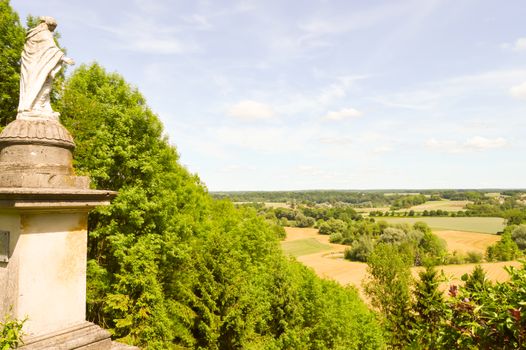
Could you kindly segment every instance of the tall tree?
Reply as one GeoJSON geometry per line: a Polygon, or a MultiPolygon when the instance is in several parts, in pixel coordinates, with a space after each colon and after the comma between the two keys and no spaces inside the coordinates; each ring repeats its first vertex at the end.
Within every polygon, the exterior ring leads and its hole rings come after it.
{"type": "Polygon", "coordinates": [[[350,349],[367,348],[374,349],[382,346],[381,332],[372,315],[354,291],[321,280],[311,271],[284,257],[279,247],[277,232],[250,208],[237,209],[228,201],[213,201],[197,176],[191,174],[179,164],[177,152],[163,135],[162,125],[157,117],[147,106],[144,97],[118,74],[108,73],[97,64],[79,67],[67,81],[55,105],[63,121],[75,138],[77,145],[75,164],[77,171],[91,176],[94,187],[116,190],[120,192],[110,206],[95,210],[89,217],[88,318],[111,330],[115,337],[127,342],[154,349],[166,349],[176,345],[197,349],[296,348],[307,349],[340,348],[350,349]]]}
{"type": "Polygon", "coordinates": [[[16,117],[19,97],[20,64],[20,60],[25,38],[25,30],[21,24],[17,13],[12,9],[8,0],[0,0],[0,129],[6,125],[16,117]]]}

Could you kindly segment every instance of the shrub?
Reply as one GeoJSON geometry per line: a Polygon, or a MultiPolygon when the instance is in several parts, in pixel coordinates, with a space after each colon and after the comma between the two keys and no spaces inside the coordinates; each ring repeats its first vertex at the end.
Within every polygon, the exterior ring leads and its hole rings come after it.
{"type": "Polygon", "coordinates": [[[3,322],[0,322],[0,349],[3,350],[16,349],[22,342],[22,338],[23,334],[22,329],[25,320],[19,321],[12,318],[8,316],[6,316],[3,322]]]}
{"type": "Polygon", "coordinates": [[[511,236],[513,241],[517,244],[518,248],[522,250],[526,249],[526,225],[520,225],[515,228],[512,232],[511,236]]]}
{"type": "Polygon", "coordinates": [[[379,236],[379,243],[389,243],[393,244],[400,243],[406,239],[407,237],[406,233],[401,229],[399,228],[389,227],[385,229],[383,234],[379,236]]]}
{"type": "Polygon", "coordinates": [[[331,234],[329,239],[330,243],[341,243],[341,242],[343,239],[343,234],[340,232],[336,232],[331,234]]]}
{"type": "Polygon", "coordinates": [[[501,240],[497,242],[493,245],[488,247],[486,253],[487,259],[490,261],[508,261],[516,259],[520,253],[519,249],[516,243],[512,240],[512,236],[509,232],[505,232],[502,236],[501,240]]]}
{"type": "Polygon", "coordinates": [[[465,257],[466,262],[471,263],[480,263],[483,259],[483,254],[479,252],[475,251],[468,251],[466,254],[466,259],[465,257]]]}
{"type": "Polygon", "coordinates": [[[366,262],[370,254],[374,248],[374,244],[371,238],[367,237],[360,237],[352,246],[351,248],[345,250],[344,257],[352,261],[357,261],[366,262]]]}

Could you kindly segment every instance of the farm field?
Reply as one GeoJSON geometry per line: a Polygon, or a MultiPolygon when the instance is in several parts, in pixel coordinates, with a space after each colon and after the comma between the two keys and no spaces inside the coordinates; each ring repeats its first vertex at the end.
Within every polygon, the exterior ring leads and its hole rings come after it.
{"type": "Polygon", "coordinates": [[[440,201],[429,201],[423,204],[411,207],[410,209],[404,211],[412,210],[420,212],[426,210],[438,210],[455,211],[459,211],[463,210],[466,205],[473,202],[467,200],[459,201],[442,200],[440,201]]]}
{"type": "Polygon", "coordinates": [[[282,250],[287,254],[297,257],[307,255],[324,251],[332,250],[333,248],[327,244],[322,243],[314,238],[303,238],[305,239],[300,239],[288,241],[282,243],[282,250]]]}
{"type": "Polygon", "coordinates": [[[426,223],[434,230],[445,230],[462,231],[486,233],[494,234],[500,231],[504,228],[504,219],[492,217],[404,217],[400,218],[394,217],[382,217],[377,219],[378,221],[382,220],[392,224],[401,223],[406,223],[413,224],[420,221],[426,223]]]}
{"type": "Polygon", "coordinates": [[[491,234],[474,232],[447,230],[443,231],[435,230],[434,233],[439,237],[446,241],[448,250],[451,252],[456,251],[465,253],[471,251],[475,251],[484,254],[489,246],[500,240],[500,236],[491,234]]]}
{"type": "MultiPolygon", "coordinates": [[[[422,212],[425,210],[445,210],[451,212],[455,212],[462,211],[466,205],[473,202],[467,200],[459,201],[442,200],[440,201],[429,201],[423,204],[411,207],[412,208],[398,210],[395,212],[407,212],[411,210],[418,212],[422,212]]],[[[390,211],[390,207],[387,206],[383,207],[374,207],[354,208],[358,213],[367,214],[372,211],[381,211],[383,212],[390,211]]]]}
{"type": "MultiPolygon", "coordinates": [[[[316,249],[311,249],[304,255],[299,248],[293,251],[289,250],[289,254],[294,255],[298,261],[311,268],[321,277],[334,280],[344,285],[350,284],[357,287],[363,297],[362,282],[367,277],[367,264],[359,262],[353,262],[343,259],[343,253],[347,245],[332,244],[328,242],[329,237],[325,235],[319,235],[316,228],[294,228],[286,227],[287,237],[282,243],[284,250],[296,241],[303,241],[299,246],[307,245],[306,241],[316,241],[320,244],[311,244],[316,249]]],[[[434,232],[447,241],[449,250],[467,251],[472,250],[484,251],[490,240],[499,240],[499,236],[477,233],[453,231],[438,231],[434,232]]],[[[461,276],[472,271],[476,264],[464,264],[462,265],[447,265],[437,267],[440,272],[441,269],[449,280],[442,287],[446,289],[448,284],[461,283],[461,276]]],[[[498,262],[494,263],[484,263],[480,264],[486,272],[489,279],[493,281],[504,281],[509,277],[503,267],[508,266],[520,266],[520,262],[498,262]]],[[[416,266],[412,270],[415,278],[421,268],[416,266]]]]}
{"type": "MultiPolygon", "coordinates": [[[[290,204],[289,203],[279,202],[263,202],[264,206],[268,208],[290,208],[290,204]]],[[[254,202],[234,202],[234,204],[242,205],[245,204],[250,204],[254,202]]]]}
{"type": "Polygon", "coordinates": [[[367,214],[372,211],[380,211],[385,212],[390,210],[390,207],[366,207],[360,208],[362,207],[355,207],[357,208],[353,208],[357,213],[366,214],[367,214]]]}

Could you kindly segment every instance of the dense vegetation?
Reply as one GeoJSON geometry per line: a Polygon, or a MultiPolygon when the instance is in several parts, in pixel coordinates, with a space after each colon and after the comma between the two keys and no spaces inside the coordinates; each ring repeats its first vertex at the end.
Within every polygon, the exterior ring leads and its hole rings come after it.
{"type": "Polygon", "coordinates": [[[77,143],[75,164],[78,171],[90,175],[95,187],[116,190],[120,192],[110,207],[97,209],[89,219],[88,317],[111,330],[115,337],[131,343],[152,348],[165,348],[170,344],[202,349],[269,348],[357,348],[381,346],[381,334],[372,315],[358,298],[357,292],[317,278],[312,272],[283,256],[278,244],[277,231],[249,208],[237,209],[229,202],[212,200],[198,178],[179,165],[176,152],[162,135],[162,128],[157,118],[147,107],[143,97],[117,74],[108,74],[99,65],[79,67],[67,81],[57,107],[61,113],[63,122],[73,134],[77,143]]]}
{"type": "MultiPolygon", "coordinates": [[[[183,348],[206,349],[332,349],[383,348],[382,332],[373,314],[358,297],[356,290],[320,279],[310,270],[284,256],[280,250],[278,237],[283,230],[262,219],[250,208],[236,208],[228,201],[212,199],[198,177],[191,174],[179,164],[176,149],[168,143],[158,118],[147,106],[144,97],[118,74],[108,73],[97,64],[77,68],[54,97],[54,108],[61,113],[62,121],[76,139],[75,167],[78,173],[91,176],[93,187],[119,191],[111,206],[99,208],[90,214],[89,221],[87,310],[89,319],[110,330],[116,339],[150,349],[183,348]]],[[[6,32],[23,31],[18,21],[12,20],[1,29],[6,32]]],[[[11,59],[11,79],[17,81],[18,57],[11,59]]],[[[4,88],[11,101],[19,93],[14,84],[4,88]]],[[[24,35],[16,37],[11,45],[19,55],[24,35]]],[[[12,13],[8,1],[0,0],[4,13],[12,13]]],[[[11,107],[1,111],[11,120],[16,114],[11,107]]],[[[0,55],[6,55],[12,51],[1,51],[0,55]]]]}
{"type": "MultiPolygon", "coordinates": [[[[483,213],[498,209],[503,217],[511,209],[501,245],[493,249],[492,256],[507,256],[526,247],[523,200],[519,191],[504,193],[511,201],[494,202],[481,191],[420,191],[411,194],[401,193],[334,191],[286,192],[238,194],[234,201],[291,201],[295,207],[268,210],[260,205],[245,205],[237,208],[221,194],[210,196],[199,178],[180,165],[175,148],[169,144],[158,118],[148,107],[143,96],[119,75],[107,72],[97,64],[78,67],[54,96],[54,107],[76,139],[75,167],[78,173],[91,176],[94,187],[119,191],[111,206],[99,208],[90,214],[89,221],[87,310],[89,319],[110,330],[116,339],[150,349],[378,349],[386,346],[394,348],[524,348],[526,311],[524,307],[526,270],[510,270],[511,282],[492,285],[479,269],[466,278],[465,287],[453,286],[447,299],[437,290],[441,278],[431,267],[423,271],[416,282],[409,273],[409,266],[437,263],[445,249],[425,225],[394,226],[361,216],[349,205],[406,207],[422,201],[422,195],[429,199],[471,200],[474,207],[466,209],[483,213]],[[365,286],[377,314],[372,313],[359,298],[355,289],[320,279],[310,270],[283,255],[278,244],[284,233],[281,226],[289,224],[305,227],[316,226],[334,241],[366,247],[353,253],[368,261],[371,277],[365,286]],[[316,207],[312,203],[330,203],[316,207]]],[[[15,117],[18,92],[18,63],[25,32],[8,0],[0,0],[0,73],[1,81],[0,120],[3,126],[15,117]]],[[[16,342],[21,323],[9,321],[0,331],[7,341],[16,342]]]]}
{"type": "Polygon", "coordinates": [[[409,268],[410,263],[406,255],[396,253],[390,245],[378,245],[372,254],[369,263],[370,278],[366,285],[366,292],[370,297],[382,318],[382,322],[388,333],[388,345],[393,348],[432,349],[523,349],[526,344],[526,311],[523,306],[526,295],[526,270],[524,266],[520,269],[509,268],[510,281],[503,283],[491,283],[480,266],[475,268],[472,273],[463,276],[464,285],[450,285],[448,297],[440,291],[440,283],[446,280],[443,276],[439,275],[434,268],[429,266],[421,271],[417,280],[412,279],[409,268]]]}

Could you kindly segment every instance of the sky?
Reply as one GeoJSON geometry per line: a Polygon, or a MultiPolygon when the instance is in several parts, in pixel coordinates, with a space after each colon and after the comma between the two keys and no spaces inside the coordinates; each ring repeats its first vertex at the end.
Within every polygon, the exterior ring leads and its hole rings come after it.
{"type": "Polygon", "coordinates": [[[526,6],[523,0],[303,0],[215,1],[133,0],[50,0],[42,1],[12,0],[11,4],[23,20],[28,14],[53,16],[57,19],[62,45],[78,65],[98,62],[108,70],[118,72],[145,96],[149,105],[162,121],[171,144],[177,147],[181,161],[192,173],[196,173],[211,191],[246,190],[479,188],[526,188],[526,6]]]}

